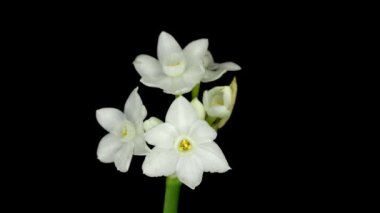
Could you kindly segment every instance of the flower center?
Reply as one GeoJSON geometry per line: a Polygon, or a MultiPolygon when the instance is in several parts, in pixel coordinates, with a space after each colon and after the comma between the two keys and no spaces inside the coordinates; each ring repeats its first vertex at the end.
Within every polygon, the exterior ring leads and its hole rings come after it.
{"type": "Polygon", "coordinates": [[[126,128],[126,126],[122,128],[121,133],[122,138],[124,138],[128,136],[127,126],[126,128]]]}
{"type": "Polygon", "coordinates": [[[182,139],[179,144],[179,149],[181,152],[185,152],[191,150],[192,146],[190,142],[186,139],[182,139]]]}
{"type": "Polygon", "coordinates": [[[122,140],[123,141],[129,140],[134,138],[136,134],[136,129],[134,125],[134,124],[127,120],[124,120],[114,131],[114,133],[119,136],[122,140]]]}
{"type": "Polygon", "coordinates": [[[185,71],[186,65],[185,59],[183,55],[177,54],[172,54],[172,55],[165,59],[163,65],[163,72],[168,76],[173,77],[177,77],[179,76],[185,71]]]}
{"type": "Polygon", "coordinates": [[[222,94],[218,94],[214,96],[211,103],[211,106],[220,106],[218,105],[223,106],[224,104],[224,102],[222,94]]]}

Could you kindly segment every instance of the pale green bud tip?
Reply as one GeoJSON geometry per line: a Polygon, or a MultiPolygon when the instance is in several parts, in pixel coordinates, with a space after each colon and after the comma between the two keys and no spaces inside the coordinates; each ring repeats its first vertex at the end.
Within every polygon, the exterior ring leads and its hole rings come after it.
{"type": "Polygon", "coordinates": [[[194,98],[191,102],[191,104],[196,111],[198,115],[199,119],[200,119],[204,120],[205,118],[206,113],[203,105],[199,100],[198,98],[194,98]]]}
{"type": "Polygon", "coordinates": [[[152,128],[158,125],[164,123],[161,120],[155,117],[150,117],[149,119],[144,121],[143,126],[145,131],[147,131],[152,128]]]}

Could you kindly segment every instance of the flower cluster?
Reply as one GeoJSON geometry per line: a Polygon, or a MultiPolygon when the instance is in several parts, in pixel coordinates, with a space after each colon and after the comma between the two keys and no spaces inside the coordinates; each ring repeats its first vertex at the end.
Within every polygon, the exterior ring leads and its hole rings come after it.
{"type": "Polygon", "coordinates": [[[201,82],[210,82],[218,79],[228,71],[237,71],[241,68],[233,62],[215,63],[211,54],[208,50],[208,39],[201,39],[191,42],[183,49],[170,34],[162,32],[159,36],[157,48],[157,59],[144,54],[137,56],[133,63],[135,68],[141,77],[141,81],[144,85],[162,89],[165,93],[177,95],[168,110],[164,122],[154,116],[146,120],[147,111],[138,92],[138,88],[134,89],[127,100],[123,112],[114,108],[103,108],[96,111],[96,118],[100,125],[109,133],[101,139],[97,152],[97,156],[100,161],[106,163],[114,163],[117,169],[122,172],[127,172],[133,155],[145,156],[142,168],[144,174],[151,177],[166,176],[177,176],[182,183],[193,189],[201,183],[203,172],[214,172],[223,173],[231,169],[222,151],[215,141],[218,129],[222,127],[228,120],[232,112],[236,98],[237,90],[236,78],[227,86],[219,86],[203,93],[202,103],[198,98],[199,86],[201,82]],[[182,95],[191,91],[193,96],[190,102],[182,95]]]}

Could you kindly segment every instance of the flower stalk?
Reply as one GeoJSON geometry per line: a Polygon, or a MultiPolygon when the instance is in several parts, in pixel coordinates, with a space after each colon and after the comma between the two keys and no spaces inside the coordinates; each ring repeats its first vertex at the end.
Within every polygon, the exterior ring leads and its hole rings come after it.
{"type": "Polygon", "coordinates": [[[176,176],[170,176],[166,178],[166,189],[165,196],[163,213],[177,213],[179,197],[181,185],[181,183],[176,176]]]}
{"type": "Polygon", "coordinates": [[[192,99],[197,98],[199,94],[200,87],[200,83],[199,83],[193,88],[192,93],[192,99]]]}

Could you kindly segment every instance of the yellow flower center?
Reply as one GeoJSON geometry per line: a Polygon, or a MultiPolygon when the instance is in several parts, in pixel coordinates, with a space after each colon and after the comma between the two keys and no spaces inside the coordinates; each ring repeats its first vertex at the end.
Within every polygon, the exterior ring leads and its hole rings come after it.
{"type": "Polygon", "coordinates": [[[124,138],[127,137],[128,133],[127,128],[122,128],[121,132],[121,136],[124,138]]]}
{"type": "Polygon", "coordinates": [[[179,149],[180,151],[185,152],[191,150],[192,146],[190,142],[186,139],[182,139],[179,145],[179,149]]]}

